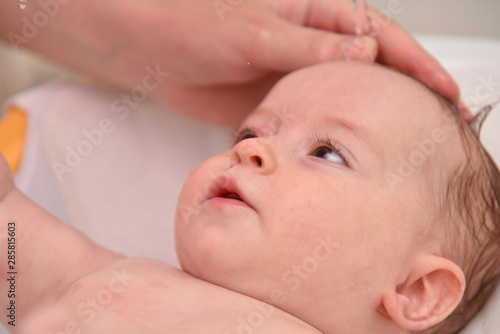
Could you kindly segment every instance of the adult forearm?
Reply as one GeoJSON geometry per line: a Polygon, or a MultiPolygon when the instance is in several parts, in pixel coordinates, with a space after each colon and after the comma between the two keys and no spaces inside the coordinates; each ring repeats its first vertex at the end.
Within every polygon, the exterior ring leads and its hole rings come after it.
{"type": "MultiPolygon", "coordinates": [[[[133,23],[141,20],[140,2],[134,1],[99,0],[31,0],[25,10],[18,8],[16,0],[3,0],[0,5],[0,29],[2,41],[15,51],[25,48],[34,51],[51,60],[62,64],[72,69],[93,74],[105,79],[116,76],[116,71],[121,71],[129,60],[122,54],[135,37],[133,23]]],[[[124,82],[135,79],[124,77],[124,82]]],[[[132,77],[132,73],[123,73],[132,77]]]]}

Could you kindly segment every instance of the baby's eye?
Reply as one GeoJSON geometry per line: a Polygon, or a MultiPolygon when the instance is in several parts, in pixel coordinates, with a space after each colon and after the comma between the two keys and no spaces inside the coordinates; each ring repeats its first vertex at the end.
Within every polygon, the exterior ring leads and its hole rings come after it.
{"type": "Polygon", "coordinates": [[[321,137],[317,136],[316,140],[313,147],[317,147],[311,151],[310,155],[347,166],[349,165],[347,160],[340,150],[343,150],[329,140],[327,137],[321,137]]]}
{"type": "Polygon", "coordinates": [[[319,147],[311,153],[311,155],[320,158],[345,165],[346,165],[346,163],[339,153],[335,152],[336,151],[331,148],[327,147],[319,147]]]}
{"type": "Polygon", "coordinates": [[[244,140],[258,137],[254,131],[247,128],[244,128],[236,133],[232,142],[232,146],[234,146],[240,142],[244,140]]]}

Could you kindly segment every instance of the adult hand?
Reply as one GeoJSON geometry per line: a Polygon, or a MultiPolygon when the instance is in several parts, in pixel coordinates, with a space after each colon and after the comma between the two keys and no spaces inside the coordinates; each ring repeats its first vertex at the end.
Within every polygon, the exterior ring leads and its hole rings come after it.
{"type": "MultiPolygon", "coordinates": [[[[135,1],[97,0],[80,1],[53,0],[61,2],[56,13],[39,33],[25,43],[18,43],[75,69],[89,73],[129,90],[141,85],[150,96],[178,111],[200,118],[226,124],[237,124],[253,109],[278,79],[288,72],[320,62],[347,59],[374,60],[395,67],[427,83],[448,98],[455,101],[458,97],[458,87],[442,67],[406,32],[372,10],[373,21],[380,23],[374,37],[378,44],[374,40],[367,38],[361,40],[354,38],[353,6],[349,0],[314,0],[304,1],[282,0],[154,0],[135,1]],[[150,79],[155,72],[156,86],[150,79]]],[[[26,13],[29,18],[42,10],[40,4],[30,3],[26,13]]],[[[21,32],[22,22],[11,23],[11,30],[21,32]]],[[[13,16],[4,11],[3,17],[11,22],[13,16]]]]}

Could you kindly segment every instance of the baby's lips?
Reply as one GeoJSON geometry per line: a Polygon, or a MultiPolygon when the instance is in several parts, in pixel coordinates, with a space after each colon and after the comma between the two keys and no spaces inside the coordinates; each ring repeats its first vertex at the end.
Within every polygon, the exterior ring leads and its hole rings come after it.
{"type": "Polygon", "coordinates": [[[231,178],[225,174],[221,174],[213,179],[212,184],[209,189],[206,197],[209,199],[220,196],[223,192],[227,190],[231,182],[231,178]]]}
{"type": "Polygon", "coordinates": [[[211,185],[207,198],[207,199],[211,199],[217,197],[224,196],[228,194],[234,194],[238,196],[242,202],[244,202],[246,205],[255,210],[254,206],[249,202],[244,190],[243,192],[238,183],[234,177],[226,175],[221,175],[213,181],[212,187],[211,185]]]}

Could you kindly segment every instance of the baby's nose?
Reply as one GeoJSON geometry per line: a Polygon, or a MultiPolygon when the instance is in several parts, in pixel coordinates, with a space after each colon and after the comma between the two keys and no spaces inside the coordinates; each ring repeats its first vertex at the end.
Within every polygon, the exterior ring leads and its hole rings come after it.
{"type": "Polygon", "coordinates": [[[233,159],[233,165],[240,164],[248,165],[252,168],[256,168],[258,172],[264,175],[271,173],[275,170],[277,162],[273,151],[267,138],[250,138],[241,141],[233,147],[232,157],[233,159]]]}

